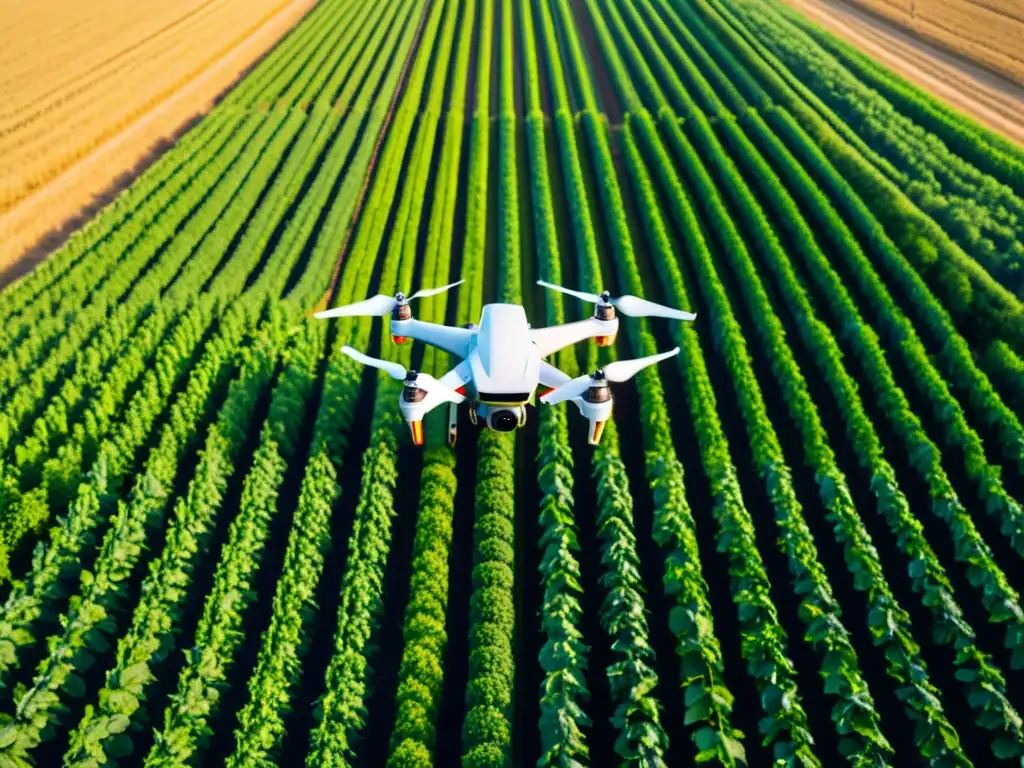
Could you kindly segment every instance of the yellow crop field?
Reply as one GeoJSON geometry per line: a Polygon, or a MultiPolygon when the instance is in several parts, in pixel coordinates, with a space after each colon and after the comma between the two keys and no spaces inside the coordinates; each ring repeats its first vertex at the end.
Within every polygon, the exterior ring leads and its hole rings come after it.
{"type": "Polygon", "coordinates": [[[139,163],[157,142],[168,137],[209,104],[302,17],[316,0],[96,0],[87,4],[71,0],[0,1],[0,190],[0,269],[6,267],[44,234],[70,218],[121,175],[139,163]]]}
{"type": "Polygon", "coordinates": [[[1019,0],[851,0],[855,4],[891,20],[925,39],[936,43],[966,58],[1017,82],[1024,84],[1024,4],[1019,0]]]}

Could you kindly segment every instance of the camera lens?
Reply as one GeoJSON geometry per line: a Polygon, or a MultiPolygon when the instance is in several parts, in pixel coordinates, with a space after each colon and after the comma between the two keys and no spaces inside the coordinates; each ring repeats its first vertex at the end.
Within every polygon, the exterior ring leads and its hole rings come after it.
{"type": "Polygon", "coordinates": [[[506,432],[512,431],[517,428],[519,421],[517,414],[513,410],[503,409],[494,412],[491,416],[491,427],[497,431],[506,432]]]}

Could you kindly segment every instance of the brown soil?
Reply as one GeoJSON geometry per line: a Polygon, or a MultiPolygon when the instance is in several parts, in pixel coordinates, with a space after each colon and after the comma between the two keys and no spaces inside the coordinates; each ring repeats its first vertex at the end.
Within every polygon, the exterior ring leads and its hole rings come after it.
{"type": "Polygon", "coordinates": [[[1024,143],[1024,87],[1004,77],[901,29],[897,23],[880,17],[841,0],[785,0],[785,2],[834,34],[857,47],[896,73],[990,128],[1016,141],[1024,143]]]}

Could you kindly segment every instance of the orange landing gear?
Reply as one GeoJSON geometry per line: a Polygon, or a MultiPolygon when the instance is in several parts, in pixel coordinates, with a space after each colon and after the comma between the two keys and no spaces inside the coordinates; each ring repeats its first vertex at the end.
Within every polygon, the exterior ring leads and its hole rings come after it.
{"type": "Polygon", "coordinates": [[[454,402],[449,405],[448,441],[449,447],[454,447],[456,443],[457,433],[457,406],[454,402]]]}

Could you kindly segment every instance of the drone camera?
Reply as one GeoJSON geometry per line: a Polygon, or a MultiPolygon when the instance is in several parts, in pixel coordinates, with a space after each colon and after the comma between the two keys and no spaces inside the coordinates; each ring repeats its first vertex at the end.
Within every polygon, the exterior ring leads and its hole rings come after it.
{"type": "Polygon", "coordinates": [[[496,431],[503,432],[510,432],[524,425],[526,421],[526,415],[525,408],[519,406],[517,407],[506,407],[494,409],[488,409],[487,420],[488,426],[496,431]]]}

